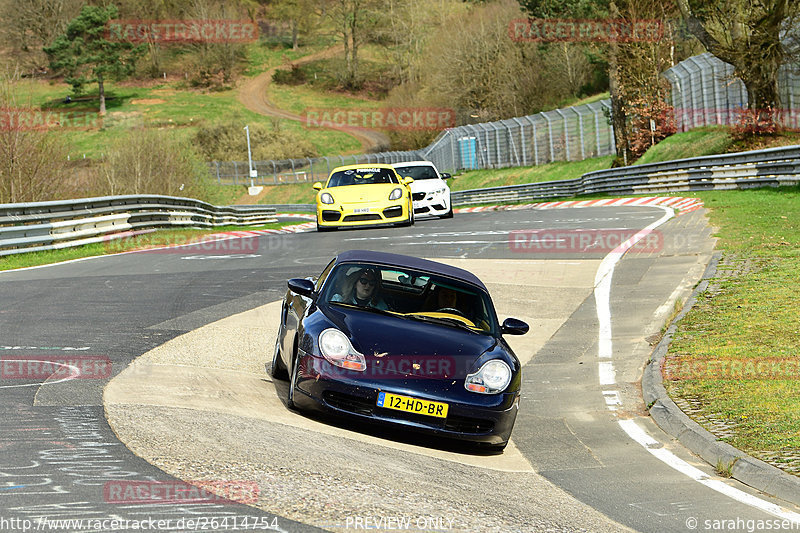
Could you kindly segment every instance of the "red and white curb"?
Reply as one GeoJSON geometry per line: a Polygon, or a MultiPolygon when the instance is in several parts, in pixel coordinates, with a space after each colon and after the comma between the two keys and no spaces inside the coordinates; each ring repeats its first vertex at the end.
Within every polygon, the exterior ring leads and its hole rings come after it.
{"type": "Polygon", "coordinates": [[[577,208],[588,207],[657,206],[669,207],[675,209],[679,216],[703,207],[703,202],[698,198],[674,197],[629,197],[624,198],[589,200],[580,201],[576,200],[553,202],[544,202],[525,204],[515,204],[511,205],[505,204],[455,209],[455,213],[466,213],[490,211],[505,210],[548,209],[577,208]]]}

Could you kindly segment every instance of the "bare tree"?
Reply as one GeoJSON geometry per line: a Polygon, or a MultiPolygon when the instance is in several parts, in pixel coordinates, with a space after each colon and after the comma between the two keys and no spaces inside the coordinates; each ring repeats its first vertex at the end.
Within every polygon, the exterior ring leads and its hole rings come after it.
{"type": "Polygon", "coordinates": [[[794,28],[800,15],[800,3],[795,0],[765,0],[757,2],[746,0],[676,0],[689,30],[703,45],[708,51],[734,67],[734,74],[741,79],[746,87],[750,109],[759,115],[759,121],[774,124],[774,111],[780,104],[777,82],[779,68],[787,60],[787,50],[784,40],[786,33],[794,28]]]}

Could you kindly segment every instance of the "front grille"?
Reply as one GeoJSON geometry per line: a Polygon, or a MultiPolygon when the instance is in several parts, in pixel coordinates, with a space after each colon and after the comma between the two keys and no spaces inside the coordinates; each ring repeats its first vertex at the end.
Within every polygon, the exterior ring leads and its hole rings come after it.
{"type": "Polygon", "coordinates": [[[349,215],[343,218],[343,222],[367,221],[380,221],[381,219],[380,215],[376,214],[359,214],[355,215],[349,215]]]}
{"type": "Polygon", "coordinates": [[[383,214],[385,218],[394,218],[402,216],[402,207],[397,206],[389,208],[383,210],[383,214]]]}
{"type": "Polygon", "coordinates": [[[335,408],[353,413],[365,415],[372,415],[374,406],[374,403],[359,397],[349,395],[333,391],[324,391],[322,395],[323,400],[329,405],[335,408]]]}
{"type": "Polygon", "coordinates": [[[334,222],[340,220],[340,212],[331,210],[322,210],[322,220],[326,222],[334,222]]]}
{"type": "Polygon", "coordinates": [[[494,422],[489,420],[485,420],[449,415],[446,422],[445,427],[446,430],[462,433],[470,433],[479,434],[491,432],[494,426],[494,422]]]}
{"type": "Polygon", "coordinates": [[[427,193],[423,192],[412,193],[412,200],[416,201],[420,201],[424,199],[427,193]]]}

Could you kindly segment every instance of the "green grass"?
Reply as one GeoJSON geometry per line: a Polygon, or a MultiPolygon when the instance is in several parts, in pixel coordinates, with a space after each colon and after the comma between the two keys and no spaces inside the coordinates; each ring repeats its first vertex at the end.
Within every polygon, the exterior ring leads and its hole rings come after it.
{"type": "MultiPolygon", "coordinates": [[[[0,257],[0,270],[7,270],[55,263],[134,250],[170,245],[188,244],[208,235],[231,231],[240,231],[268,229],[276,229],[301,223],[297,221],[288,221],[264,224],[255,226],[225,226],[212,229],[166,229],[140,235],[64,249],[35,252],[0,257]]],[[[220,253],[224,253],[226,244],[220,244],[220,253]]]]}
{"type": "MultiPolygon", "coordinates": [[[[317,128],[306,128],[298,122],[267,117],[244,109],[239,102],[235,90],[212,92],[185,89],[178,84],[168,84],[145,87],[106,83],[107,115],[97,126],[84,130],[65,130],[60,133],[72,144],[71,159],[98,158],[133,127],[145,127],[172,130],[173,135],[188,139],[192,137],[203,124],[211,124],[231,116],[240,116],[243,124],[262,124],[302,133],[312,144],[321,156],[334,155],[356,151],[361,147],[360,142],[345,133],[317,128]]],[[[66,104],[62,101],[72,91],[67,84],[22,80],[14,86],[21,104],[58,110],[85,110],[94,114],[98,109],[97,99],[87,99],[66,104]]],[[[242,160],[246,160],[247,154],[244,133],[242,139],[242,160]]]]}
{"type": "Polygon", "coordinates": [[[710,211],[710,224],[718,229],[719,245],[731,264],[722,270],[722,274],[712,285],[713,289],[701,294],[695,307],[680,323],[668,357],[672,365],[710,361],[747,363],[766,358],[789,362],[795,370],[763,379],[750,379],[753,375],[722,373],[715,376],[698,375],[665,383],[670,395],[701,400],[703,414],[725,421],[734,427],[734,436],[726,441],[747,452],[772,451],[800,448],[800,355],[797,348],[800,343],[800,240],[800,187],[698,193],[710,211]]]}
{"type": "Polygon", "coordinates": [[[646,153],[634,163],[635,165],[716,154],[725,154],[733,144],[734,140],[727,127],[701,127],[686,132],[675,134],[665,139],[648,149],[646,153]]]}
{"type": "Polygon", "coordinates": [[[608,168],[613,160],[611,156],[587,159],[582,161],[557,162],[531,167],[516,167],[501,169],[494,169],[466,171],[459,175],[449,183],[452,190],[464,190],[489,187],[579,178],[584,173],[608,168]]]}

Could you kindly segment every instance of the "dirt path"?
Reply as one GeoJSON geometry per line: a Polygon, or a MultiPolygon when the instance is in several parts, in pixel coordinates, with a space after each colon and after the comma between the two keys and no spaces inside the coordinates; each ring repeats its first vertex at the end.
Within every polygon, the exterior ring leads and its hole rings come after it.
{"type": "MultiPolygon", "coordinates": [[[[300,115],[281,109],[276,106],[267,99],[267,89],[272,82],[273,73],[280,68],[284,68],[288,65],[274,67],[242,84],[238,92],[238,99],[246,108],[257,113],[269,116],[302,122],[305,118],[300,115]]],[[[346,133],[358,139],[362,146],[360,152],[375,152],[388,149],[390,142],[387,136],[381,132],[343,126],[328,128],[346,133]]],[[[343,45],[339,44],[291,62],[289,65],[300,64],[331,57],[343,51],[343,45]]],[[[244,195],[234,203],[238,204],[254,204],[267,195],[271,187],[267,187],[257,196],[244,195]]]]}
{"type": "MultiPolygon", "coordinates": [[[[260,114],[302,122],[305,118],[300,115],[278,108],[267,99],[267,88],[271,83],[274,72],[280,68],[285,68],[286,64],[270,69],[243,84],[239,89],[238,99],[245,107],[260,114]]],[[[388,137],[381,132],[361,129],[346,126],[329,128],[346,133],[358,139],[361,143],[363,152],[379,151],[388,148],[390,143],[388,137]]],[[[301,64],[336,55],[343,51],[343,45],[334,46],[299,59],[289,64],[301,64]]]]}

